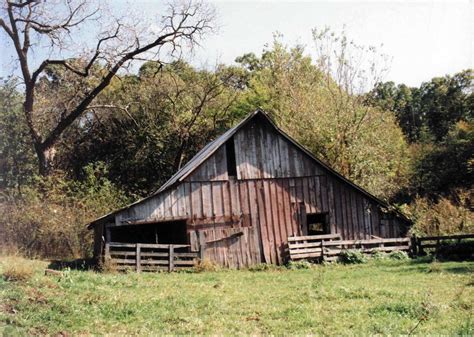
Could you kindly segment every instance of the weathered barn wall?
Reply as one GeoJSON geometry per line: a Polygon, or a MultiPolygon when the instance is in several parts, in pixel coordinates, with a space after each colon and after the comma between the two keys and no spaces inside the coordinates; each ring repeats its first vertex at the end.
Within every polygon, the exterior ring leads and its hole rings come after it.
{"type": "Polygon", "coordinates": [[[257,180],[236,180],[213,182],[184,182],[175,189],[150,199],[116,216],[117,225],[126,220],[153,219],[168,219],[188,217],[188,228],[191,244],[196,245],[203,236],[206,242],[222,239],[242,231],[242,235],[208,245],[206,253],[209,258],[225,265],[237,267],[258,262],[280,263],[284,261],[287,236],[304,235],[306,213],[329,212],[331,233],[340,233],[344,239],[366,239],[373,235],[384,237],[395,237],[400,235],[398,226],[394,221],[384,220],[386,226],[380,227],[381,212],[375,203],[360,193],[327,176],[314,176],[287,179],[281,178],[257,180]]]}
{"type": "Polygon", "coordinates": [[[280,134],[266,122],[262,121],[261,123],[250,123],[240,130],[234,137],[237,166],[237,175],[238,179],[248,179],[271,178],[309,176],[323,174],[322,169],[316,165],[314,161],[280,134]]]}

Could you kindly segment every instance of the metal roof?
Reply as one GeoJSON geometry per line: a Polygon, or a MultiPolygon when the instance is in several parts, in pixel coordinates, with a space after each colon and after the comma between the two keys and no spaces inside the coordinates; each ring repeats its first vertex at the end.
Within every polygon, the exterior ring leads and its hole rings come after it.
{"type": "MultiPolygon", "coordinates": [[[[88,228],[120,211],[127,209],[139,203],[167,190],[183,180],[214,153],[239,130],[257,115],[263,116],[265,120],[269,122],[279,133],[295,146],[330,173],[359,191],[369,198],[388,209],[392,208],[388,204],[352,182],[333,169],[327,164],[316,157],[277,126],[263,110],[257,109],[256,111],[249,113],[246,117],[233,127],[217,138],[209,143],[203,148],[154,193],[147,197],[137,201],[127,206],[109,213],[95,220],[88,224],[88,228]]],[[[399,216],[405,220],[411,222],[405,215],[396,210],[392,210],[399,216]]]]}

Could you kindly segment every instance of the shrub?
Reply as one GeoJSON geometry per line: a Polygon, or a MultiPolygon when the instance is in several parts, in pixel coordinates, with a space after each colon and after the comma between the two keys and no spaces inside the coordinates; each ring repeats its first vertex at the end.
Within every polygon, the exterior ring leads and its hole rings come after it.
{"type": "Polygon", "coordinates": [[[38,178],[33,185],[21,187],[21,191],[15,190],[9,190],[0,196],[0,214],[4,215],[0,220],[0,236],[2,239],[1,246],[13,246],[28,256],[34,256],[50,258],[77,258],[90,256],[92,248],[92,233],[84,226],[91,220],[125,204],[128,200],[123,193],[115,187],[106,178],[100,178],[106,174],[105,169],[101,164],[87,166],[85,170],[86,177],[83,182],[71,181],[62,172],[57,172],[46,178],[38,178]]]}
{"type": "Polygon", "coordinates": [[[468,241],[457,243],[446,243],[441,245],[437,251],[436,255],[438,259],[443,260],[456,260],[454,261],[474,260],[474,243],[473,239],[468,241]]]}
{"type": "Polygon", "coordinates": [[[2,274],[3,278],[7,281],[15,282],[24,281],[28,281],[33,276],[34,272],[34,266],[28,261],[24,259],[15,257],[8,260],[7,265],[3,269],[2,274]]]}
{"type": "Polygon", "coordinates": [[[220,270],[220,266],[214,262],[206,259],[199,261],[194,267],[194,271],[199,273],[200,272],[214,272],[220,270]]]}
{"type": "Polygon", "coordinates": [[[369,260],[368,259],[360,250],[343,250],[340,256],[340,261],[345,264],[360,264],[365,263],[369,260]]]}
{"type": "Polygon", "coordinates": [[[311,269],[313,266],[313,264],[306,260],[302,260],[298,261],[291,261],[287,264],[287,268],[291,270],[306,269],[311,269]]]}
{"type": "Polygon", "coordinates": [[[463,233],[469,233],[474,231],[474,212],[471,211],[470,208],[474,201],[472,199],[474,195],[471,191],[461,189],[454,192],[450,198],[442,197],[435,201],[425,198],[417,197],[411,204],[402,206],[402,211],[410,217],[414,221],[414,225],[411,230],[412,233],[421,236],[426,236],[445,235],[463,233]]]}
{"type": "Polygon", "coordinates": [[[408,254],[404,251],[392,251],[392,252],[388,254],[389,259],[396,260],[405,260],[409,259],[409,258],[408,254]]]}
{"type": "Polygon", "coordinates": [[[386,253],[379,251],[374,251],[371,256],[372,259],[377,260],[383,260],[388,258],[386,257],[388,257],[386,253]]]}

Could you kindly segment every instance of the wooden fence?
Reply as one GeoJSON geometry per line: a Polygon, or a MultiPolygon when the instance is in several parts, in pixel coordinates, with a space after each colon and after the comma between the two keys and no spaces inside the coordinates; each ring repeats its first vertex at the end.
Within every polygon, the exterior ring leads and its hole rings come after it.
{"type": "Polygon", "coordinates": [[[121,243],[112,242],[105,245],[105,260],[118,270],[133,270],[137,272],[146,271],[172,271],[189,268],[193,267],[200,256],[201,252],[190,252],[190,245],[167,244],[121,243]]]}
{"type": "Polygon", "coordinates": [[[400,251],[410,251],[411,238],[392,238],[384,239],[380,238],[367,240],[342,240],[339,234],[331,234],[329,235],[306,236],[292,237],[288,237],[288,245],[291,260],[308,259],[317,259],[327,261],[334,261],[338,259],[340,255],[344,250],[355,249],[362,251],[364,253],[400,251]]]}
{"type": "Polygon", "coordinates": [[[438,236],[420,237],[412,236],[412,249],[413,255],[424,255],[428,252],[432,252],[437,253],[438,250],[442,245],[454,242],[459,243],[463,240],[470,239],[474,239],[474,233],[472,234],[449,235],[443,236],[438,236]]]}

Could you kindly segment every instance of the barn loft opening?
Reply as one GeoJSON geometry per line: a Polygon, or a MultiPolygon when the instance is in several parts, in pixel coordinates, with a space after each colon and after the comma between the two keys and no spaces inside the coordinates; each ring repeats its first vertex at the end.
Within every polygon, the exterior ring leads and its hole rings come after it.
{"type": "Polygon", "coordinates": [[[308,235],[317,235],[330,234],[330,230],[328,222],[328,214],[327,212],[325,213],[311,213],[307,214],[307,231],[308,235]]]}
{"type": "Polygon", "coordinates": [[[136,225],[128,225],[112,227],[110,228],[111,242],[134,243],[148,243],[171,244],[188,244],[188,240],[186,230],[186,220],[180,220],[178,221],[160,222],[160,223],[136,225]]]}
{"type": "Polygon", "coordinates": [[[232,137],[225,143],[226,145],[226,150],[227,166],[227,170],[228,176],[233,177],[237,177],[236,159],[234,142],[234,138],[232,137]]]}

